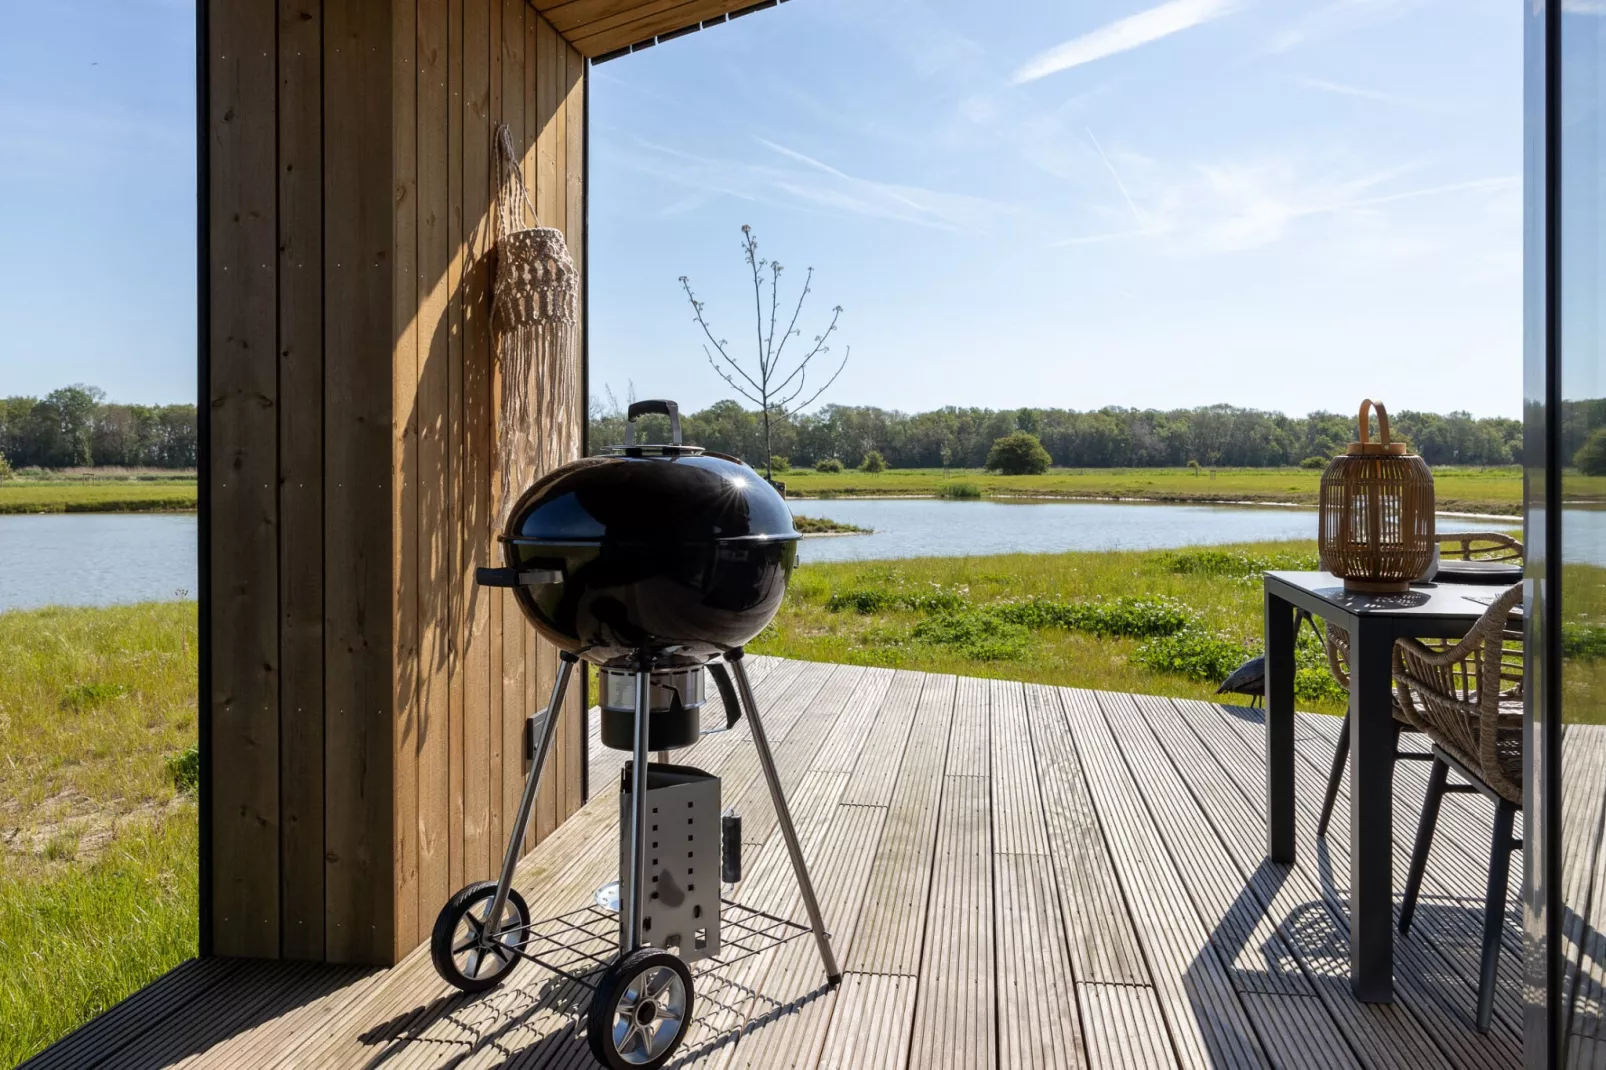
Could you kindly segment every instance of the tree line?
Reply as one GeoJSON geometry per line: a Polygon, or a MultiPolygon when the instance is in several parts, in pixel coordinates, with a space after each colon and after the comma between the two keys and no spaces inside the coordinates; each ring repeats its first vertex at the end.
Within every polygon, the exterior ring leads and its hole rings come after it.
{"type": "Polygon", "coordinates": [[[12,396],[0,399],[0,455],[12,468],[98,466],[192,468],[197,465],[197,416],[195,404],[148,406],[106,402],[104,392],[92,386],[77,384],[50,392],[46,397],[12,396]]]}
{"type": "MultiPolygon", "coordinates": [[[[1354,416],[1319,411],[1300,417],[1225,405],[1169,410],[1107,408],[1093,411],[1035,408],[1003,410],[951,407],[913,414],[868,406],[828,405],[811,414],[771,414],[773,452],[799,467],[833,459],[856,468],[874,451],[894,468],[982,468],[995,442],[1019,430],[1037,436],[1056,466],[1078,468],[1187,466],[1258,467],[1297,465],[1309,458],[1331,458],[1355,438],[1354,416]]],[[[107,402],[101,389],[80,384],[57,389],[44,397],[13,396],[0,399],[0,454],[13,468],[89,466],[189,468],[198,464],[195,404],[151,406],[107,402]]],[[[1431,464],[1498,465],[1522,462],[1522,423],[1517,419],[1403,411],[1393,414],[1392,428],[1431,464]]],[[[731,399],[682,416],[685,440],[761,465],[764,457],[761,415],[731,399]]],[[[1564,439],[1569,457],[1592,431],[1606,423],[1606,401],[1580,401],[1563,406],[1564,439]]],[[[588,444],[591,453],[624,440],[624,411],[617,403],[592,401],[588,444]]],[[[644,440],[668,440],[667,418],[649,415],[641,428],[644,440]]]]}
{"type": "MultiPolygon", "coordinates": [[[[1317,457],[1324,463],[1356,438],[1355,415],[1318,411],[1299,417],[1223,404],[1174,410],[1108,408],[1087,412],[1039,408],[1002,410],[950,407],[914,414],[867,406],[830,405],[804,415],[772,414],[772,451],[796,466],[812,466],[828,458],[856,468],[874,451],[893,468],[982,468],[995,441],[1021,430],[1036,436],[1056,466],[1076,468],[1185,466],[1193,462],[1209,467],[1289,467],[1317,457]]],[[[1501,465],[1522,462],[1522,421],[1508,418],[1404,411],[1390,415],[1394,438],[1405,440],[1432,465],[1501,465]]],[[[760,414],[724,399],[694,414],[681,414],[685,441],[740,457],[756,466],[764,459],[760,414]]],[[[592,401],[588,446],[592,453],[623,441],[624,411],[611,401],[592,401]]],[[[666,417],[644,417],[641,441],[667,441],[666,417]]]]}

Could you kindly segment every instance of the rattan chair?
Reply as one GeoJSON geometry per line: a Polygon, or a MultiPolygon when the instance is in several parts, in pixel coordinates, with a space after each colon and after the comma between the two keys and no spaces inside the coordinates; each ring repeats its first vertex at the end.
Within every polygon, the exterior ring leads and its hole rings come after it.
{"type": "Polygon", "coordinates": [[[1401,934],[1409,932],[1443,794],[1476,791],[1491,797],[1496,807],[1485,901],[1477,1018],[1479,1032],[1487,1032],[1491,1023],[1495,980],[1505,912],[1511,853],[1522,845],[1512,832],[1523,799],[1522,736],[1524,671],[1522,622],[1513,615],[1522,602],[1522,584],[1503,590],[1465,638],[1447,650],[1434,650],[1414,639],[1400,639],[1395,646],[1396,699],[1401,712],[1431,742],[1433,764],[1406,885],[1399,923],[1401,934]],[[1467,783],[1449,784],[1447,778],[1452,769],[1467,783]]]}
{"type": "MultiPolygon", "coordinates": [[[[1497,532],[1456,532],[1437,535],[1441,560],[1473,560],[1522,563],[1524,551],[1523,544],[1513,537],[1497,532]]],[[[1335,750],[1317,829],[1318,838],[1326,835],[1347,762],[1350,744],[1349,719],[1346,713],[1335,750]]],[[[1330,669],[1335,679],[1347,693],[1349,689],[1349,635],[1344,629],[1329,625],[1326,632],[1325,645],[1330,669]]],[[[1398,700],[1394,703],[1395,759],[1426,760],[1431,756],[1417,752],[1399,752],[1398,737],[1402,732],[1414,730],[1414,725],[1403,715],[1398,700]]]]}

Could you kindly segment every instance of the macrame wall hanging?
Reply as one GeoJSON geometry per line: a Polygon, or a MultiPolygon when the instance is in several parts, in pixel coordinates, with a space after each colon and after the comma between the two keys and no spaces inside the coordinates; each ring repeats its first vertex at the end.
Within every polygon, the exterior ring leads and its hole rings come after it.
{"type": "Polygon", "coordinates": [[[518,496],[536,475],[569,460],[579,445],[578,357],[576,351],[578,277],[561,229],[542,226],[528,194],[508,126],[500,124],[496,136],[498,199],[495,235],[497,248],[492,323],[501,378],[497,516],[501,525],[518,496]],[[525,227],[525,216],[538,225],[525,227]]]}

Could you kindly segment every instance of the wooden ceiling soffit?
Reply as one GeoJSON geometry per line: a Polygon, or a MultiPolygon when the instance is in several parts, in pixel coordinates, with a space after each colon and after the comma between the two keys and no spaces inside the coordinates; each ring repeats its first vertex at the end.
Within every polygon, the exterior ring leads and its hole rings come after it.
{"type": "Polygon", "coordinates": [[[648,48],[668,40],[773,7],[788,0],[763,0],[757,3],[728,0],[533,0],[533,5],[576,50],[594,62],[602,62],[648,48]]]}

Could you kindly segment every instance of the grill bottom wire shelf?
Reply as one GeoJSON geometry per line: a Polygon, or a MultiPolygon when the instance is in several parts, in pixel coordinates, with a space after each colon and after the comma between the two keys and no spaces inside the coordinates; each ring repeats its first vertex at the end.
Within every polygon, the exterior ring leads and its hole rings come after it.
{"type": "MultiPolygon", "coordinates": [[[[602,970],[618,958],[618,913],[596,906],[590,906],[532,924],[516,949],[518,954],[551,974],[543,981],[520,969],[506,983],[480,996],[454,995],[373,1028],[362,1036],[363,1043],[383,1047],[389,1054],[377,1054],[373,1066],[416,1044],[455,1052],[460,1060],[488,1050],[520,1070],[587,1070],[594,1065],[584,1039],[585,1015],[602,970]]],[[[822,971],[817,988],[806,995],[783,1000],[760,990],[751,969],[738,964],[812,933],[808,926],[722,898],[722,955],[693,964],[695,1003],[691,1030],[668,1066],[679,1067],[736,1041],[745,1032],[762,1027],[797,1011],[828,991],[822,971]]]]}
{"type": "MultiPolygon", "coordinates": [[[[441,1008],[445,1022],[431,1027],[422,1019],[394,1031],[387,1039],[429,1042],[419,1032],[434,1034],[428,1039],[470,1052],[487,1047],[501,1052],[521,1067],[570,1070],[593,1065],[582,1040],[585,1014],[603,970],[618,958],[619,918],[617,912],[593,905],[533,923],[514,948],[518,955],[554,975],[533,988],[527,975],[480,997],[470,997],[441,1008]]],[[[752,973],[735,965],[813,933],[808,926],[721,898],[721,955],[693,963],[695,1006],[691,1029],[669,1066],[690,1062],[732,1042],[742,1033],[789,1014],[827,991],[823,975],[817,992],[783,1003],[751,986],[752,973]]]]}
{"type": "MultiPolygon", "coordinates": [[[[617,959],[619,952],[619,915],[614,911],[593,905],[531,924],[514,948],[522,958],[593,991],[600,973],[617,959]]],[[[740,961],[773,950],[812,931],[805,925],[721,898],[720,927],[721,955],[694,964],[693,975],[718,972],[740,961]]]]}

